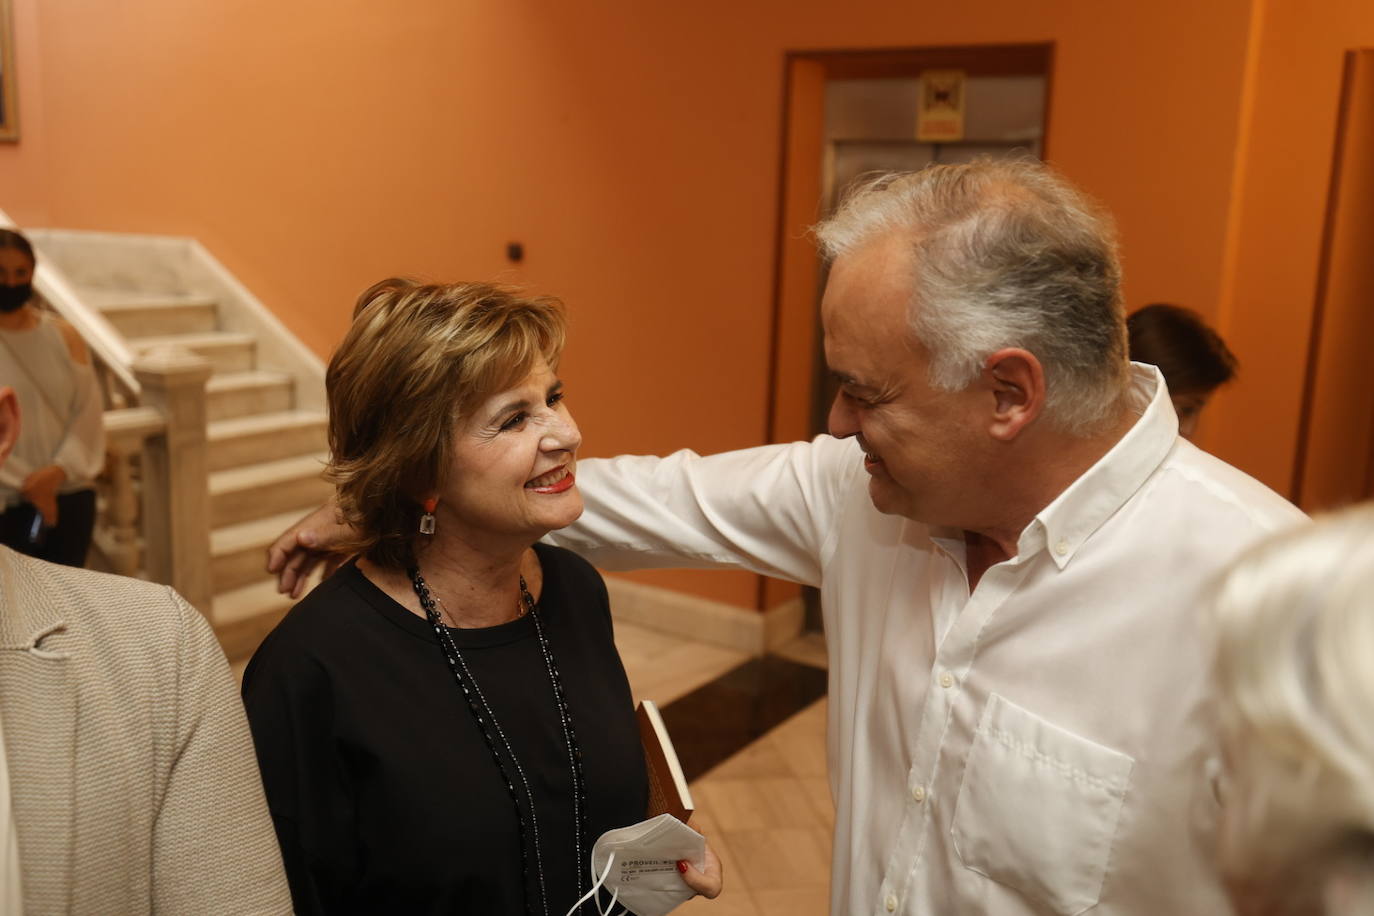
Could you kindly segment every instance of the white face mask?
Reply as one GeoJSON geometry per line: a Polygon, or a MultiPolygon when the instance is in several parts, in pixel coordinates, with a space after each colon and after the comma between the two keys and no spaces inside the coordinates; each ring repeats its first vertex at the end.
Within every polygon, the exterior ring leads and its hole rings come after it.
{"type": "Polygon", "coordinates": [[[604,887],[612,892],[612,903],[602,914],[607,916],[618,902],[637,916],[663,916],[694,895],[677,869],[677,862],[684,859],[699,870],[705,867],[705,838],[669,813],[630,826],[606,831],[594,844],[591,857],[592,875],[596,882],[591,891],[573,906],[570,913],[604,887]]]}

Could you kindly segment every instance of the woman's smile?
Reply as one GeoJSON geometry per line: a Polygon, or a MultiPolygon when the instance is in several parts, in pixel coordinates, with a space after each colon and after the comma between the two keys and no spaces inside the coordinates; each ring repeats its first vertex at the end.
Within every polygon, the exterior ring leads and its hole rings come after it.
{"type": "Polygon", "coordinates": [[[570,465],[564,465],[524,483],[524,487],[538,493],[554,494],[563,492],[571,488],[576,483],[570,465]]]}

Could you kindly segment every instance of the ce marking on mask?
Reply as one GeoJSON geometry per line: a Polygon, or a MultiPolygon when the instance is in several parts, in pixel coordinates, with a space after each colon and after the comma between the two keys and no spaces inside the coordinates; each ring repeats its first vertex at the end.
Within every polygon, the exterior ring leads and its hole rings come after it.
{"type": "Polygon", "coordinates": [[[666,873],[677,873],[676,860],[638,859],[619,862],[618,878],[621,885],[629,884],[643,879],[651,875],[666,873]]]}
{"type": "Polygon", "coordinates": [[[585,899],[593,897],[603,888],[612,894],[612,899],[640,916],[663,916],[694,895],[692,889],[683,881],[675,863],[685,859],[700,868],[705,856],[705,838],[668,813],[636,824],[607,831],[594,844],[591,858],[592,874],[596,882],[585,899]]]}

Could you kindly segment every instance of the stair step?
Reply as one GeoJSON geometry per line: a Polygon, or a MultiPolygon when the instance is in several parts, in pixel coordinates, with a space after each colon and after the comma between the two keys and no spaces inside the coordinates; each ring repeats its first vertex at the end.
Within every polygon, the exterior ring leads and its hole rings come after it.
{"type": "Polygon", "coordinates": [[[217,471],[263,461],[319,452],[326,447],[326,415],[320,412],[288,410],[215,421],[208,424],[209,456],[209,470],[217,471]]]}
{"type": "Polygon", "coordinates": [[[228,373],[251,370],[255,367],[256,341],[252,334],[237,332],[212,331],[186,334],[171,334],[128,339],[129,346],[138,354],[162,346],[178,346],[204,357],[210,361],[216,373],[228,373]]]}
{"type": "Polygon", "coordinates": [[[219,528],[267,516],[285,513],[295,509],[303,512],[324,502],[332,492],[332,486],[320,477],[328,455],[316,453],[213,472],[209,476],[209,490],[211,505],[211,528],[219,528]]]}
{"type": "Polygon", "coordinates": [[[214,597],[209,618],[225,654],[231,663],[245,660],[251,656],[263,639],[276,625],[294,603],[290,596],[277,594],[275,578],[218,593],[214,597]]]}
{"type": "Polygon", "coordinates": [[[159,335],[208,332],[217,329],[217,307],[213,299],[198,295],[176,295],[147,293],[125,290],[110,290],[86,287],[77,291],[81,299],[99,309],[121,334],[129,338],[159,335]]]}
{"type": "Polygon", "coordinates": [[[214,592],[222,592],[275,578],[265,571],[266,549],[284,531],[300,519],[304,512],[299,509],[220,528],[211,531],[211,579],[214,592]]]}
{"type": "Polygon", "coordinates": [[[207,382],[207,419],[212,422],[250,415],[290,410],[293,405],[292,378],[285,373],[260,370],[213,375],[207,382]]]}

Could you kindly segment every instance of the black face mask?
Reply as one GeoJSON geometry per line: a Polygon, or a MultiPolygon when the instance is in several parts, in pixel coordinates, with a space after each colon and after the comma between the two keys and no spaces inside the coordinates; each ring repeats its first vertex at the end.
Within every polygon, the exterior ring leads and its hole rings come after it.
{"type": "Polygon", "coordinates": [[[13,312],[20,308],[32,298],[33,292],[32,282],[11,286],[0,286],[0,313],[8,313],[13,312]]]}

